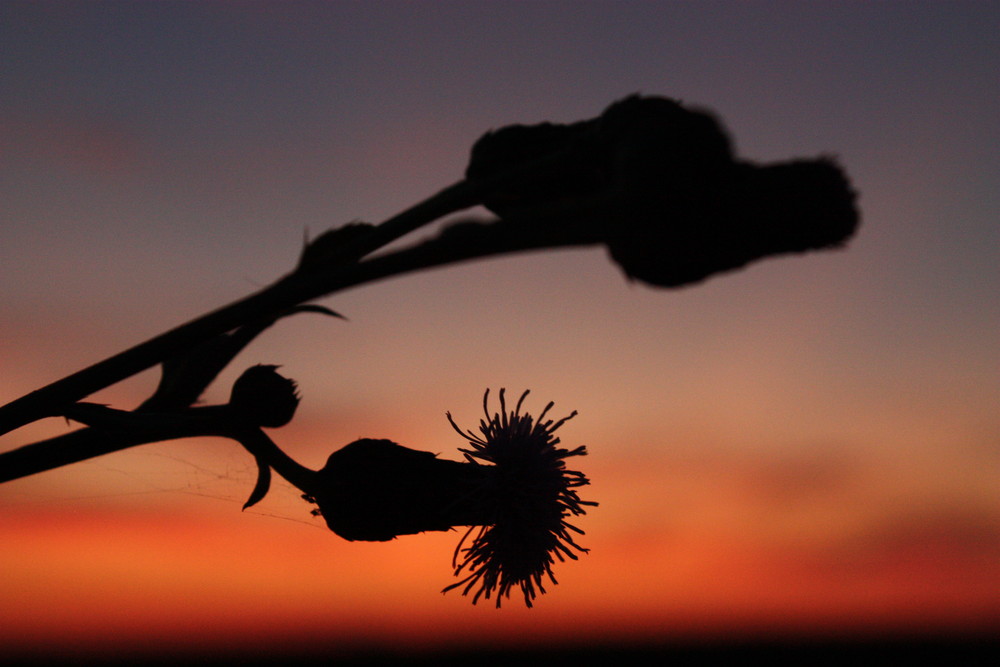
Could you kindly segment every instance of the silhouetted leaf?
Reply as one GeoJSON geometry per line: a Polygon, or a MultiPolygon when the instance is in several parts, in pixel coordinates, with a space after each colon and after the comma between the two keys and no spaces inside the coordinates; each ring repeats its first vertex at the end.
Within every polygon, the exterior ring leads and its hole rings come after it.
{"type": "Polygon", "coordinates": [[[265,497],[269,490],[271,479],[271,468],[263,457],[256,457],[256,461],[258,468],[258,475],[256,483],[248,499],[244,504],[242,508],[244,510],[256,504],[265,497]]]}
{"type": "Polygon", "coordinates": [[[329,316],[345,320],[349,319],[343,315],[327,307],[314,304],[305,304],[303,305],[297,306],[284,314],[283,316],[291,315],[304,312],[310,312],[329,316]]]}
{"type": "Polygon", "coordinates": [[[161,379],[154,394],[140,406],[140,410],[158,410],[183,408],[194,404],[204,391],[240,352],[261,333],[281,319],[301,313],[315,313],[346,320],[347,318],[327,307],[315,304],[303,304],[286,309],[272,317],[242,326],[231,332],[222,334],[161,363],[161,379]]]}

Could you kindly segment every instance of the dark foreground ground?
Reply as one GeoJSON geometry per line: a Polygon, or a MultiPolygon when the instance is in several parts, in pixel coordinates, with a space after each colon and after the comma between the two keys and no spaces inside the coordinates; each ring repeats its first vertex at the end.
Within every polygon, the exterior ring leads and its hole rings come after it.
{"type": "Polygon", "coordinates": [[[714,642],[636,646],[585,645],[582,637],[580,646],[524,650],[464,650],[421,652],[403,652],[386,646],[349,651],[337,650],[287,651],[279,653],[228,652],[224,653],[173,651],[111,655],[7,656],[2,664],[144,665],[176,667],[182,665],[276,665],[302,667],[317,665],[365,666],[370,665],[408,665],[444,667],[474,667],[538,665],[609,665],[615,667],[626,665],[665,665],[671,667],[691,665],[743,665],[747,664],[819,666],[826,665],[875,665],[900,666],[923,664],[953,667],[997,667],[1000,663],[1000,634],[953,638],[918,637],[875,640],[812,640],[753,642],[714,642]]]}

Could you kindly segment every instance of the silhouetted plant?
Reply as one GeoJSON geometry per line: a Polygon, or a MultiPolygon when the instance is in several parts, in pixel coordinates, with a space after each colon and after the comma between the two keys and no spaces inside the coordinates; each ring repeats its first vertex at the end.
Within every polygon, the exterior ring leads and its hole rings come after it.
{"type": "Polygon", "coordinates": [[[412,271],[499,254],[573,246],[603,245],[628,277],[662,288],[688,285],[769,256],[840,247],[853,235],[859,220],[854,193],[843,170],[829,157],[761,165],[735,158],[728,135],[714,115],[666,98],[633,95],[609,106],[599,117],[570,124],[513,125],[486,133],[473,145],[466,178],[378,225],[356,221],[328,231],[306,243],[295,269],[264,289],[0,407],[0,435],[43,417],[62,416],[86,424],[86,428],[0,454],[0,483],[146,442],[214,434],[239,441],[256,459],[259,477],[244,508],[259,502],[269,490],[272,469],[300,489],[333,531],[348,540],[389,540],[401,535],[469,526],[454,555],[453,566],[463,594],[499,601],[519,587],[528,607],[553,577],[552,564],[586,551],[570,535],[583,532],[566,521],[596,503],[581,500],[575,490],[589,482],[582,473],[565,469],[565,459],[585,454],[585,448],[561,449],[555,431],[576,413],[558,421],[546,420],[551,402],[536,419],[521,410],[527,391],[509,412],[501,389],[499,413],[490,414],[487,391],[479,434],[452,425],[467,441],[466,462],[450,461],[382,439],[362,438],[331,454],[324,468],[313,472],[292,459],[261,429],[285,426],[293,417],[299,402],[298,386],[270,364],[249,368],[236,382],[226,405],[193,406],[206,388],[246,345],[281,318],[302,312],[341,315],[309,301],[341,290],[412,271]],[[161,379],[152,396],[131,412],[80,401],[86,396],[160,363],[161,379]],[[427,223],[480,204],[498,218],[452,220],[438,235],[397,250],[371,254],[427,223]]]}

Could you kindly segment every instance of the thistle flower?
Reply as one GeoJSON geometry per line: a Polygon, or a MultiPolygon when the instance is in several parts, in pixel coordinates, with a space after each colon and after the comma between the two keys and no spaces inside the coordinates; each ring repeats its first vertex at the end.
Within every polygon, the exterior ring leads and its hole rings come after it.
{"type": "Polygon", "coordinates": [[[584,507],[597,505],[580,499],[575,489],[590,482],[582,473],[565,469],[565,458],[587,454],[584,447],[569,450],[557,447],[560,441],[553,433],[576,413],[556,421],[544,419],[554,403],[549,403],[537,419],[520,411],[528,392],[523,393],[514,410],[508,413],[503,389],[499,394],[500,412],[490,417],[487,391],[483,399],[487,418],[480,423],[481,435],[461,431],[448,413],[449,422],[469,443],[464,462],[439,459],[434,453],[406,448],[386,439],[360,439],[331,454],[325,466],[300,486],[306,500],[318,505],[312,514],[322,516],[331,530],[347,540],[386,541],[401,535],[450,530],[457,526],[470,526],[456,548],[452,563],[456,575],[466,577],[443,590],[447,591],[464,585],[463,595],[478,587],[472,602],[496,595],[496,606],[518,586],[529,608],[537,595],[544,592],[543,577],[557,583],[551,570],[555,560],[578,559],[577,552],[588,551],[576,543],[570,533],[584,533],[566,521],[569,516],[586,514],[584,507]],[[468,547],[464,546],[471,534],[476,533],[468,547]]]}
{"type": "Polygon", "coordinates": [[[553,433],[577,412],[557,421],[544,419],[554,403],[550,402],[536,419],[520,410],[529,391],[522,394],[513,411],[507,412],[504,391],[499,392],[500,411],[491,416],[488,404],[489,390],[485,392],[483,406],[486,419],[480,421],[479,435],[459,427],[448,413],[448,419],[457,432],[469,441],[470,448],[461,450],[471,463],[488,462],[492,471],[481,494],[487,499],[489,516],[487,525],[470,527],[456,549],[453,561],[456,576],[466,575],[464,579],[445,588],[444,592],[463,586],[463,596],[477,588],[472,603],[496,594],[496,607],[516,587],[520,588],[528,608],[538,593],[545,593],[544,577],[557,584],[552,569],[555,560],[578,559],[576,552],[588,552],[574,541],[571,533],[584,534],[565,519],[585,514],[584,507],[598,504],[581,500],[575,489],[590,483],[582,473],[565,469],[565,458],[587,454],[584,446],[569,450],[557,447],[560,441],[553,433]],[[469,547],[462,546],[474,531],[475,535],[469,547]]]}

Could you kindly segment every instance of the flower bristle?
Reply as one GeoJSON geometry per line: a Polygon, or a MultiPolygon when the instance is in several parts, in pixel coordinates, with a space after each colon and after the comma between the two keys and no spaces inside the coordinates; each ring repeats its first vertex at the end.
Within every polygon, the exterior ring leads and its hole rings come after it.
{"type": "Polygon", "coordinates": [[[595,502],[581,500],[575,489],[590,483],[584,474],[566,469],[565,458],[587,454],[584,446],[571,450],[557,447],[561,440],[553,433],[575,415],[575,411],[560,420],[544,419],[555,403],[550,402],[536,419],[520,410],[529,391],[522,393],[513,410],[508,412],[504,391],[499,392],[500,411],[491,415],[489,408],[489,389],[485,392],[483,404],[485,419],[480,420],[479,435],[459,427],[448,412],[447,416],[454,429],[468,441],[470,447],[461,450],[469,462],[490,464],[495,470],[484,496],[490,499],[493,517],[489,525],[471,527],[457,546],[453,561],[456,576],[466,575],[462,580],[445,588],[444,592],[461,587],[463,596],[475,590],[473,603],[496,596],[496,606],[516,588],[521,588],[526,606],[531,607],[537,595],[545,593],[544,580],[557,584],[551,567],[555,561],[575,560],[588,551],[573,540],[571,533],[584,534],[581,530],[566,521],[566,517],[586,514],[585,506],[597,506],[595,502]],[[475,535],[468,547],[463,546],[474,530],[475,535]]]}

